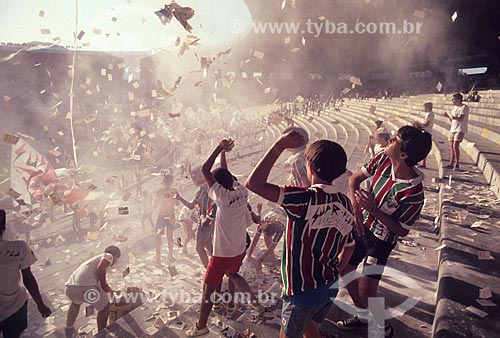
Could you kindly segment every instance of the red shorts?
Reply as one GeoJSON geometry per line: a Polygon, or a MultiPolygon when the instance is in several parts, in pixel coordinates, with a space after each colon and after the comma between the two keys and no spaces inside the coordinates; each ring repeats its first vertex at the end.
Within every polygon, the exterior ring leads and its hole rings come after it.
{"type": "Polygon", "coordinates": [[[204,283],[211,286],[218,286],[222,281],[224,274],[228,273],[233,274],[238,272],[242,264],[244,258],[246,254],[245,250],[241,255],[233,257],[221,257],[211,256],[207,267],[206,272],[204,279],[204,283]]]}

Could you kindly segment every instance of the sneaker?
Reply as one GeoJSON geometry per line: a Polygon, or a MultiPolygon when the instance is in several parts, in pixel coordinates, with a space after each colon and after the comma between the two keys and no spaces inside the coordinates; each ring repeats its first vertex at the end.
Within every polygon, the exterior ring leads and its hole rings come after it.
{"type": "Polygon", "coordinates": [[[186,336],[189,337],[197,337],[208,334],[209,332],[209,330],[207,326],[204,327],[206,328],[200,329],[198,328],[197,324],[195,324],[192,329],[186,331],[186,336]]]}
{"type": "Polygon", "coordinates": [[[226,309],[228,315],[231,315],[235,313],[238,308],[238,305],[236,304],[234,304],[233,307],[228,306],[226,309]]]}
{"type": "Polygon", "coordinates": [[[235,314],[237,309],[238,309],[238,305],[236,304],[235,303],[233,307],[231,307],[227,306],[226,309],[225,313],[225,317],[229,319],[232,319],[235,314]]]}
{"type": "Polygon", "coordinates": [[[275,317],[275,313],[271,309],[267,308],[260,304],[256,306],[252,305],[252,309],[256,312],[259,317],[266,318],[271,318],[275,317]]]}
{"type": "Polygon", "coordinates": [[[368,327],[368,323],[365,323],[360,320],[357,316],[353,316],[346,319],[337,322],[336,324],[339,329],[348,331],[351,330],[367,329],[368,327]]]}

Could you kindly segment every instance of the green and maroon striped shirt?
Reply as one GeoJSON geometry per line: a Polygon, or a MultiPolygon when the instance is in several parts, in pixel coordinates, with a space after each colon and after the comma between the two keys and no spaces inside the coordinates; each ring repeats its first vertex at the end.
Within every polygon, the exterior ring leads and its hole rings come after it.
{"type": "MultiPolygon", "coordinates": [[[[363,165],[361,169],[364,175],[368,177],[373,177],[370,189],[370,193],[374,196],[375,202],[379,209],[397,220],[403,228],[409,230],[418,218],[422,209],[424,201],[424,195],[422,182],[424,179],[424,174],[414,167],[417,177],[407,180],[399,179],[395,177],[392,164],[388,156],[382,151],[367,163],[363,165]]],[[[383,224],[369,213],[363,210],[364,224],[375,236],[381,240],[393,243],[397,240],[397,235],[391,231],[383,224]]]]}
{"type": "Polygon", "coordinates": [[[283,246],[282,263],[283,296],[295,296],[331,283],[338,279],[338,256],[345,246],[354,246],[353,233],[354,218],[352,206],[350,200],[331,185],[314,185],[309,188],[303,187],[287,186],[281,187],[278,203],[284,208],[288,218],[285,233],[285,238],[283,246]]]}

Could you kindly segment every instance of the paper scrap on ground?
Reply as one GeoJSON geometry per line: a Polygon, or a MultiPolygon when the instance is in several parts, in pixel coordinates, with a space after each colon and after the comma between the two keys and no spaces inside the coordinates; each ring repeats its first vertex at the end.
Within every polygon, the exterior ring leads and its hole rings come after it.
{"type": "Polygon", "coordinates": [[[441,245],[435,248],[434,247],[434,251],[438,251],[446,247],[446,244],[441,244],[441,245]]]}
{"type": "Polygon", "coordinates": [[[483,318],[487,316],[488,314],[488,313],[481,310],[473,306],[470,306],[465,309],[466,310],[483,318]]]}
{"type": "Polygon", "coordinates": [[[492,297],[492,292],[490,287],[488,286],[479,290],[479,298],[483,299],[487,299],[492,297]]]}

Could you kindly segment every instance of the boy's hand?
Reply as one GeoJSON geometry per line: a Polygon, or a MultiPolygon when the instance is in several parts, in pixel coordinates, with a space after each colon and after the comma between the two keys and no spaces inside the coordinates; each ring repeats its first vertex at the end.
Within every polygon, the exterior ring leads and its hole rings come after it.
{"type": "Polygon", "coordinates": [[[219,143],[219,147],[220,147],[224,150],[222,151],[228,152],[232,150],[234,146],[234,140],[230,138],[228,139],[224,139],[219,143]]]}
{"type": "Polygon", "coordinates": [[[291,132],[282,135],[276,142],[277,143],[284,149],[292,149],[297,148],[305,144],[305,141],[303,136],[297,132],[295,131],[291,131],[291,132]]]}
{"type": "Polygon", "coordinates": [[[370,193],[363,189],[362,189],[355,191],[355,195],[357,203],[365,210],[369,213],[371,213],[377,209],[377,206],[371,193],[370,193]]]}
{"type": "Polygon", "coordinates": [[[52,312],[51,312],[50,308],[49,308],[43,303],[39,305],[38,306],[38,310],[44,319],[45,318],[50,316],[52,312]]]}

